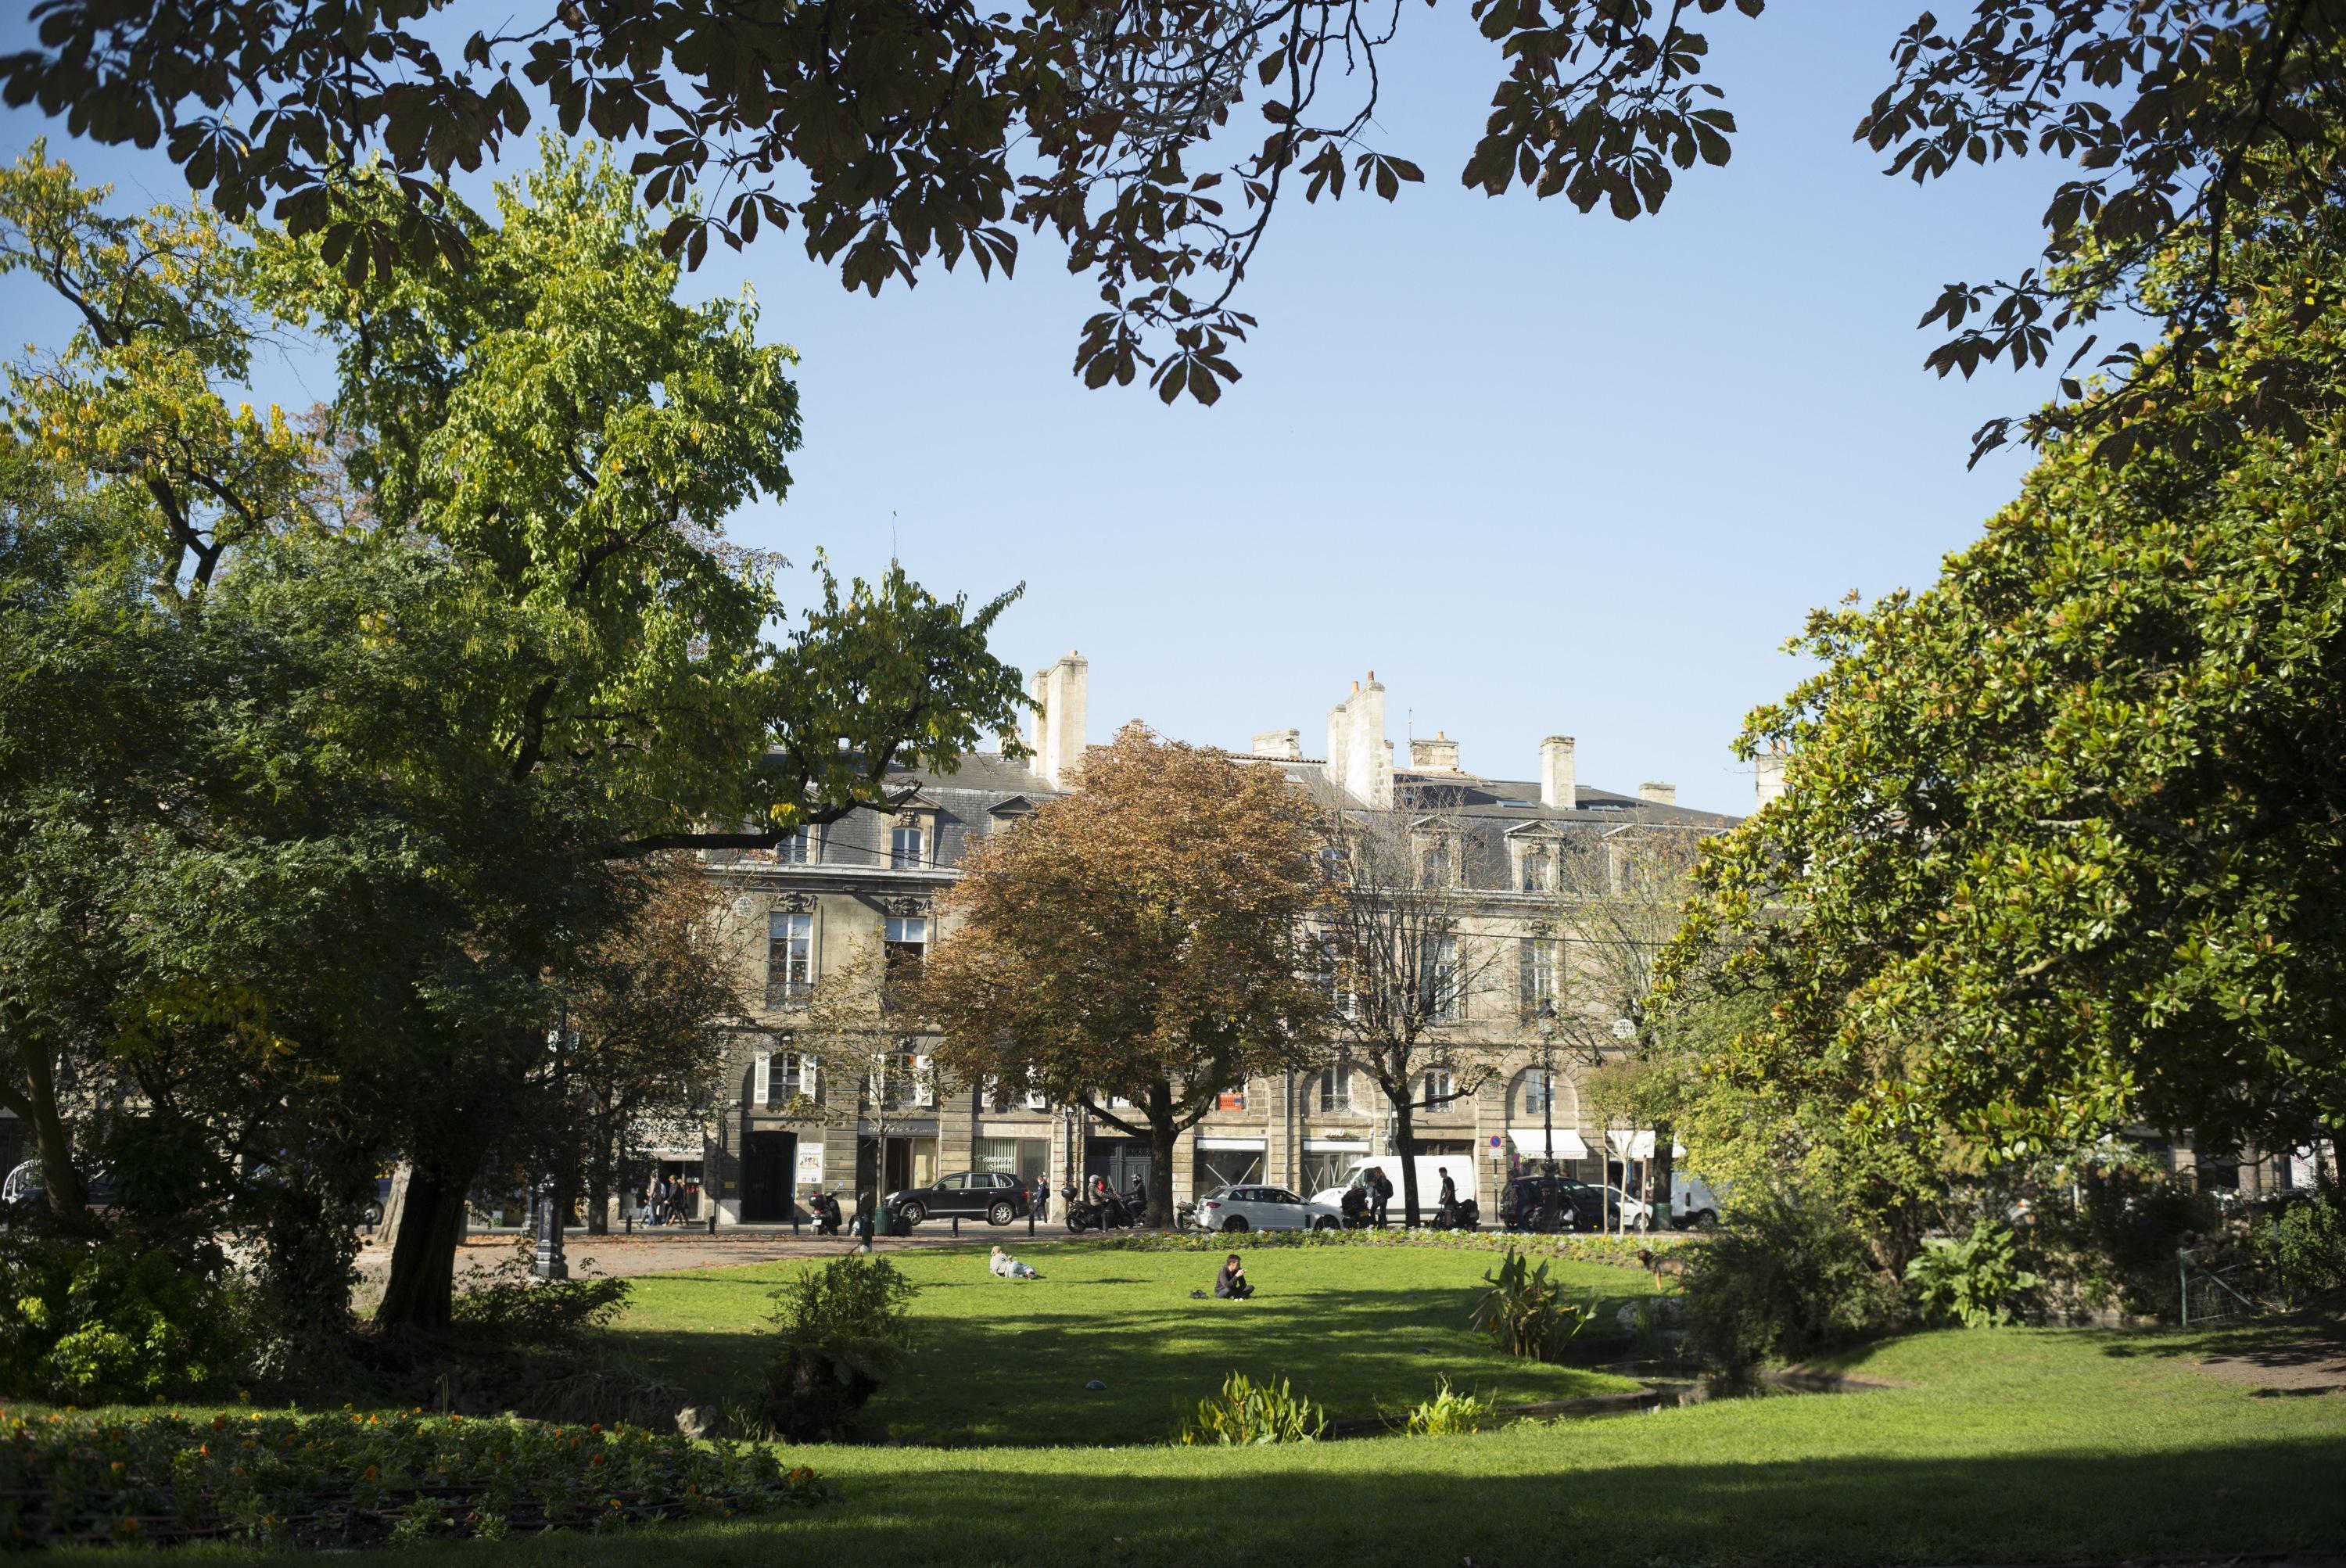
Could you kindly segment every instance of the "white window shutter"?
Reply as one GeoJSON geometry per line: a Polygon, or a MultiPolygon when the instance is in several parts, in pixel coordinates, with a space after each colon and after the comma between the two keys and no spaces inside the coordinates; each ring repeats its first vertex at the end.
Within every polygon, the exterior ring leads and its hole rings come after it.
{"type": "Polygon", "coordinates": [[[934,1105],[935,1101],[934,1084],[931,1056],[916,1054],[913,1058],[913,1104],[922,1106],[934,1105]]]}
{"type": "Polygon", "coordinates": [[[801,1059],[801,1093],[810,1102],[814,1101],[818,1098],[817,1059],[811,1055],[801,1059]]]}
{"type": "Polygon", "coordinates": [[[1027,1108],[1037,1111],[1046,1110],[1048,1105],[1047,1096],[1041,1089],[1037,1082],[1038,1075],[1034,1068],[1029,1068],[1026,1074],[1028,1084],[1025,1098],[1027,1108]]]}
{"type": "Polygon", "coordinates": [[[771,1068],[771,1050],[761,1049],[755,1053],[753,1073],[753,1104],[760,1106],[768,1105],[770,1098],[771,1068]]]}

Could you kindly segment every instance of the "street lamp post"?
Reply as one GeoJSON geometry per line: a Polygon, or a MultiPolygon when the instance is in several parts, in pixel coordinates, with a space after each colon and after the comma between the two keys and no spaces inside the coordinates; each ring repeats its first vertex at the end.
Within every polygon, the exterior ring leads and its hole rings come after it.
{"type": "MultiPolygon", "coordinates": [[[[548,1167],[540,1181],[535,1256],[530,1272],[540,1280],[563,1280],[568,1278],[560,1199],[563,1186],[560,1176],[561,1156],[548,1160],[548,1167]]],[[[557,1105],[563,1092],[564,1054],[568,1038],[566,1021],[566,998],[557,998],[557,1022],[549,1044],[552,1056],[552,1080],[557,1105]]]]}
{"type": "Polygon", "coordinates": [[[1552,1110],[1554,1095],[1553,1054],[1555,1033],[1558,1020],[1551,999],[1542,998],[1535,1021],[1540,1031],[1544,1151],[1545,1174],[1552,1177],[1556,1174],[1552,1110]]]}

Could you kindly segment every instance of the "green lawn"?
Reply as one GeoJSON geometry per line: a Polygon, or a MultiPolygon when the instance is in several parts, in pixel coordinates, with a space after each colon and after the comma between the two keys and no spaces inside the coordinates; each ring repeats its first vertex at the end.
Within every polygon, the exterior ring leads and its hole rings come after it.
{"type": "MultiPolygon", "coordinates": [[[[1893,1385],[1877,1391],[1730,1400],[1618,1419],[1534,1423],[1459,1439],[1382,1438],[1244,1451],[1164,1447],[1178,1410],[1234,1365],[1285,1373],[1334,1410],[1421,1396],[1440,1371],[1513,1398],[1588,1387],[1585,1372],[1500,1367],[1464,1335],[1459,1320],[1487,1257],[1396,1250],[1267,1252],[1250,1256],[1266,1294],[1246,1305],[1189,1301],[1214,1258],[1073,1247],[1031,1253],[1052,1278],[1031,1288],[992,1283],[969,1255],[917,1255],[904,1264],[922,1282],[923,1358],[876,1412],[900,1435],[1068,1446],[815,1447],[793,1451],[836,1483],[839,1500],[808,1514],[583,1537],[569,1534],[375,1554],[389,1568],[457,1563],[505,1568],[588,1562],[615,1568],[744,1568],[772,1563],[956,1568],[999,1564],[1177,1565],[1219,1563],[1629,1568],[2066,1563],[2346,1545],[2346,1393],[2291,1397],[2217,1379],[2194,1365],[2200,1353],[2274,1343],[2287,1328],[2218,1332],[1960,1331],[1903,1337],[1842,1358],[1851,1374],[1893,1385]]],[[[646,1281],[629,1329],[678,1378],[709,1390],[746,1388],[771,1266],[646,1281]]],[[[1588,1268],[1575,1276],[1629,1294],[1646,1283],[1637,1272],[1588,1268]]]]}
{"type": "MultiPolygon", "coordinates": [[[[1133,1444],[1164,1441],[1230,1370],[1285,1378],[1333,1416],[1366,1416],[1432,1396],[1438,1376],[1515,1403],[1631,1389],[1632,1382],[1589,1370],[1523,1362],[1498,1354],[1466,1329],[1466,1314],[1495,1257],[1486,1253],[1405,1248],[1260,1250],[1247,1255],[1259,1294],[1247,1302],[1190,1299],[1192,1289],[1209,1289],[1221,1254],[1144,1252],[1066,1243],[1018,1247],[1045,1278],[1015,1286],[989,1275],[984,1252],[900,1254],[893,1259],[922,1288],[914,1307],[919,1349],[904,1375],[870,1407],[867,1425],[922,1444],[1133,1444]]],[[[766,1351],[760,1333],[770,1289],[801,1264],[777,1264],[639,1278],[622,1328],[629,1356],[706,1399],[754,1399],[766,1351]]],[[[1563,1277],[1607,1298],[1607,1309],[1652,1288],[1640,1271],[1561,1264],[1563,1277]]]]}
{"type": "Polygon", "coordinates": [[[1862,1394],[1780,1397],[1440,1440],[1387,1438],[1249,1451],[826,1448],[805,1454],[842,1490],[839,1503],[779,1521],[442,1549],[413,1562],[515,1565],[588,1561],[618,1568],[705,1568],[770,1563],[865,1565],[1326,1563],[1352,1568],[1473,1563],[1481,1567],[1678,1568],[1696,1564],[1882,1564],[2076,1563],[2136,1556],[2335,1547],[2346,1540],[2346,1397],[2262,1398],[2193,1369],[2183,1337],[2013,1330],[1943,1333],[1902,1339],[1851,1359],[1854,1371],[1911,1386],[1862,1394]]]}

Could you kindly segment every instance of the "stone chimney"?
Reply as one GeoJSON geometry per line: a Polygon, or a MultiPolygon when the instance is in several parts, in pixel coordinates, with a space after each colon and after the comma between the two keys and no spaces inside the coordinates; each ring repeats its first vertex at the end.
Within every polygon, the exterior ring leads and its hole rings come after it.
{"type": "Polygon", "coordinates": [[[1329,712],[1329,749],[1326,769],[1328,779],[1362,804],[1388,809],[1392,803],[1392,748],[1384,736],[1384,690],[1371,670],[1365,682],[1354,682],[1351,694],[1329,712]]]}
{"type": "Polygon", "coordinates": [[[1570,810],[1577,809],[1574,738],[1566,736],[1550,736],[1541,742],[1540,800],[1543,807],[1570,810]]]}
{"type": "Polygon", "coordinates": [[[1460,772],[1460,743],[1448,738],[1445,732],[1439,732],[1433,739],[1413,738],[1410,742],[1410,762],[1413,770],[1460,772]]]}
{"type": "Polygon", "coordinates": [[[1676,805],[1676,789],[1674,784],[1657,781],[1646,781],[1639,786],[1639,798],[1649,803],[1669,806],[1676,805]]]}
{"type": "Polygon", "coordinates": [[[1300,759],[1302,756],[1300,729],[1290,728],[1278,731],[1258,732],[1252,737],[1251,754],[1258,758],[1281,759],[1300,759]]]}
{"type": "Polygon", "coordinates": [[[1785,789],[1784,771],[1787,757],[1780,745],[1772,743],[1769,749],[1754,756],[1756,809],[1763,809],[1783,793],[1785,789]]]}
{"type": "Polygon", "coordinates": [[[1051,789],[1071,789],[1085,749],[1087,674],[1087,661],[1073,650],[1046,670],[1035,672],[1029,686],[1038,709],[1033,723],[1031,770],[1051,789]]]}

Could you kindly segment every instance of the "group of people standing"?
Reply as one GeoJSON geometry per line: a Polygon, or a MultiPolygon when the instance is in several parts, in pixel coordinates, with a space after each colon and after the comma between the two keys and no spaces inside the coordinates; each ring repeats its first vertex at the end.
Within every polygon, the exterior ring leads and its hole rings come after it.
{"type": "Polygon", "coordinates": [[[699,1214],[700,1193],[699,1181],[688,1176],[669,1177],[663,1173],[655,1175],[637,1194],[637,1203],[646,1225],[658,1225],[692,1222],[699,1214]]]}

